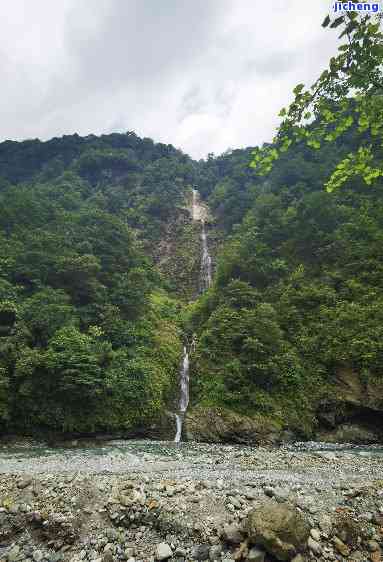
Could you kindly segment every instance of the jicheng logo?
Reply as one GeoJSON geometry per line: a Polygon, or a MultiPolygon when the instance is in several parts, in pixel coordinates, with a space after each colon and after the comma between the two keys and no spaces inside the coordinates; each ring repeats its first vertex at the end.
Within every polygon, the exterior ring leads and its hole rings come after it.
{"type": "Polygon", "coordinates": [[[366,12],[377,13],[382,10],[380,3],[354,3],[350,1],[348,2],[334,2],[333,6],[333,10],[336,14],[337,12],[352,11],[366,12]]]}

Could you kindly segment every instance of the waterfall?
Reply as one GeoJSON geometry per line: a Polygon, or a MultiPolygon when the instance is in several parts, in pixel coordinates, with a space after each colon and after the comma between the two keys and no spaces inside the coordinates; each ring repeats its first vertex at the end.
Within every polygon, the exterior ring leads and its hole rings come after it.
{"type": "Polygon", "coordinates": [[[180,414],[175,414],[176,424],[176,433],[175,440],[174,438],[175,443],[179,443],[181,439],[182,430],[183,420],[180,414]]]}
{"type": "Polygon", "coordinates": [[[202,220],[201,236],[202,244],[202,252],[200,274],[200,292],[202,293],[207,290],[210,286],[212,281],[212,277],[211,258],[208,250],[207,241],[207,237],[205,227],[205,222],[206,221],[202,220]]]}
{"type": "MultiPolygon", "coordinates": [[[[208,248],[207,237],[205,225],[205,220],[207,217],[207,211],[205,206],[201,205],[199,198],[199,194],[197,190],[193,188],[191,216],[193,220],[201,222],[201,259],[199,284],[201,294],[211,286],[212,280],[212,263],[208,248]]],[[[181,439],[184,416],[188,406],[189,400],[189,351],[186,344],[183,350],[183,356],[180,369],[180,395],[178,412],[175,414],[176,424],[176,431],[175,442],[179,443],[181,439]]],[[[195,339],[193,335],[193,339],[190,347],[193,351],[195,344],[195,339]]]]}
{"type": "Polygon", "coordinates": [[[189,354],[186,346],[184,346],[183,353],[183,357],[180,370],[180,392],[179,409],[179,413],[175,414],[176,420],[177,430],[175,438],[176,443],[180,442],[182,432],[183,418],[189,403],[189,354]]]}
{"type": "Polygon", "coordinates": [[[193,189],[192,202],[192,219],[194,220],[198,220],[197,212],[198,204],[198,191],[195,189],[193,189]]]}

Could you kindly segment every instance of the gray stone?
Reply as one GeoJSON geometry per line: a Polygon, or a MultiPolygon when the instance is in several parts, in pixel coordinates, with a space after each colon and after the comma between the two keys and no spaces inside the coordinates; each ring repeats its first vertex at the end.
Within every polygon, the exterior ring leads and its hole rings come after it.
{"type": "Polygon", "coordinates": [[[214,545],[216,546],[211,546],[209,550],[209,559],[212,561],[219,560],[221,557],[222,548],[221,545],[214,545]]]}
{"type": "Polygon", "coordinates": [[[165,560],[171,557],[172,555],[172,551],[170,547],[167,543],[159,543],[156,548],[156,559],[159,561],[165,560]]]}
{"type": "Polygon", "coordinates": [[[322,548],[320,544],[310,536],[307,542],[309,549],[315,554],[320,555],[322,552],[322,548]]]}
{"type": "Polygon", "coordinates": [[[322,532],[326,533],[327,535],[331,533],[332,527],[333,526],[331,518],[327,515],[322,515],[320,518],[318,523],[320,528],[322,532]]]}
{"type": "Polygon", "coordinates": [[[178,557],[185,558],[187,554],[185,549],[181,548],[182,547],[178,547],[175,549],[174,556],[178,557]]]}
{"type": "Polygon", "coordinates": [[[232,544],[239,544],[244,540],[244,536],[239,526],[234,524],[229,524],[231,525],[225,525],[223,530],[223,534],[222,535],[225,541],[232,544]]]}
{"type": "Polygon", "coordinates": [[[21,550],[19,546],[17,545],[15,545],[8,551],[7,556],[9,562],[14,562],[19,559],[21,550]]]}
{"type": "Polygon", "coordinates": [[[317,529],[314,528],[310,530],[310,534],[312,538],[316,541],[320,541],[321,536],[320,533],[317,529]]]}
{"type": "Polygon", "coordinates": [[[365,560],[365,556],[359,551],[354,551],[351,555],[349,559],[350,562],[364,562],[365,560]]]}
{"type": "Polygon", "coordinates": [[[192,548],[191,557],[192,559],[202,561],[209,559],[209,553],[210,549],[209,545],[205,544],[199,544],[201,545],[197,545],[192,548]]]}
{"type": "Polygon", "coordinates": [[[20,489],[24,489],[29,486],[32,482],[32,478],[28,477],[25,477],[18,481],[17,486],[20,489]]]}
{"type": "Polygon", "coordinates": [[[283,503],[281,502],[287,501],[288,498],[290,493],[290,490],[285,488],[278,487],[274,489],[274,496],[278,502],[283,503]]]}
{"type": "Polygon", "coordinates": [[[274,488],[273,488],[269,486],[265,486],[263,489],[264,493],[269,497],[273,497],[274,495],[274,488]]]}
{"type": "Polygon", "coordinates": [[[250,562],[264,562],[265,556],[265,552],[261,550],[256,547],[254,547],[250,549],[248,554],[246,560],[250,562]]]}
{"type": "Polygon", "coordinates": [[[370,540],[368,541],[367,542],[367,547],[370,552],[375,552],[380,550],[380,547],[378,542],[374,540],[370,540]]]}
{"type": "Polygon", "coordinates": [[[239,499],[235,497],[231,497],[230,500],[231,504],[237,509],[241,509],[242,505],[239,499]]]}
{"type": "Polygon", "coordinates": [[[44,559],[44,555],[42,551],[40,550],[35,550],[33,553],[33,560],[36,562],[40,562],[44,559]]]}
{"type": "Polygon", "coordinates": [[[347,545],[344,544],[339,538],[335,536],[333,540],[336,550],[343,556],[347,557],[350,553],[350,551],[347,545]]]}
{"type": "Polygon", "coordinates": [[[105,534],[109,541],[117,541],[118,537],[118,533],[117,532],[114,528],[108,528],[107,530],[106,528],[105,534]]]}

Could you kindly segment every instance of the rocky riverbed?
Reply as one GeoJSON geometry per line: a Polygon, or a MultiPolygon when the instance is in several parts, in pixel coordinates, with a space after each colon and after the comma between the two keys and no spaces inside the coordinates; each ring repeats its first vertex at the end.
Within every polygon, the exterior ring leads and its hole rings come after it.
{"type": "Polygon", "coordinates": [[[178,562],[203,560],[263,562],[277,560],[341,560],[378,562],[381,558],[383,523],[383,456],[380,449],[342,449],[324,450],[319,447],[255,448],[187,443],[177,447],[167,442],[121,441],[94,445],[75,442],[60,448],[49,448],[43,444],[17,443],[0,445],[0,560],[10,562],[29,560],[36,562],[85,561],[110,562],[114,560],[142,561],[167,560],[178,562]]]}

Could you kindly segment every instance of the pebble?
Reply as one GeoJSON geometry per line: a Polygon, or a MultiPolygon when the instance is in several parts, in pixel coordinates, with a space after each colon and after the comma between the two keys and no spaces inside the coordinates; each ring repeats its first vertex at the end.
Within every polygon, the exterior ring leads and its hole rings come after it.
{"type": "Polygon", "coordinates": [[[191,558],[195,560],[202,561],[209,559],[209,555],[210,551],[209,545],[201,544],[193,547],[191,553],[191,558]]]}
{"type": "Polygon", "coordinates": [[[379,551],[380,549],[379,543],[377,541],[373,540],[369,540],[368,542],[367,540],[367,547],[370,552],[372,552],[379,551]]]}
{"type": "Polygon", "coordinates": [[[247,561],[250,562],[264,562],[265,558],[265,552],[256,547],[254,547],[249,550],[249,552],[247,556],[247,561]]]}
{"type": "Polygon", "coordinates": [[[220,545],[214,545],[216,546],[211,546],[209,550],[209,559],[212,561],[219,560],[221,557],[222,550],[222,546],[220,545]]]}
{"type": "Polygon", "coordinates": [[[316,529],[311,529],[310,532],[311,537],[316,541],[320,541],[321,536],[319,531],[316,529]]]}
{"type": "Polygon", "coordinates": [[[309,537],[308,542],[309,543],[307,543],[310,550],[315,554],[320,555],[322,552],[322,548],[320,544],[311,537],[309,537]]]}
{"type": "Polygon", "coordinates": [[[348,546],[343,543],[338,537],[334,537],[333,541],[334,543],[334,545],[337,551],[344,556],[348,556],[350,554],[350,550],[348,546]]]}

